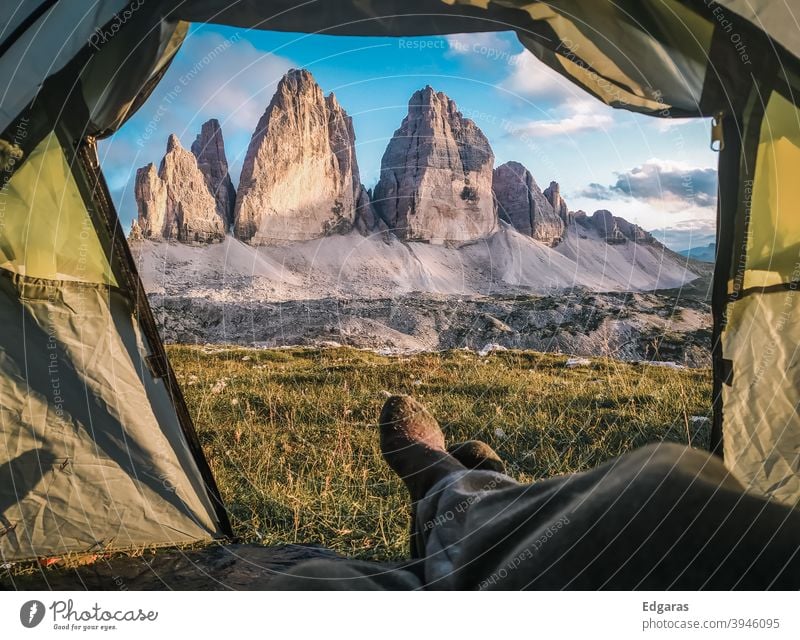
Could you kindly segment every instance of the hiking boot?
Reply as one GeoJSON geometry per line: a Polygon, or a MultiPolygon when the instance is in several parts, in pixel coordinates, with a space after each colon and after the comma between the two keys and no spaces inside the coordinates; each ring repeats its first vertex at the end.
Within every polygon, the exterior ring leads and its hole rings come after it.
{"type": "Polygon", "coordinates": [[[505,474],[505,467],[499,455],[485,442],[478,440],[470,440],[453,444],[446,449],[449,453],[468,469],[483,470],[492,471],[505,474]]]}
{"type": "Polygon", "coordinates": [[[444,435],[438,423],[424,406],[408,395],[394,395],[386,401],[381,412],[379,422],[381,450],[385,461],[403,480],[410,493],[413,503],[421,500],[436,482],[453,472],[466,469],[461,463],[446,451],[444,435]]]}

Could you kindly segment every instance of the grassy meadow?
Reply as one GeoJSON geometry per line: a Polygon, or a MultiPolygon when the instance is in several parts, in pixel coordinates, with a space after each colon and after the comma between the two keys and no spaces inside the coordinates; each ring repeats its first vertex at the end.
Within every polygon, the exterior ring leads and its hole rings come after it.
{"type": "Polygon", "coordinates": [[[172,345],[167,351],[181,383],[202,443],[230,513],[235,532],[245,542],[272,544],[291,542],[322,544],[348,556],[385,560],[404,558],[408,544],[408,503],[404,487],[381,460],[376,423],[386,392],[412,394],[426,404],[442,425],[449,443],[474,438],[484,440],[496,449],[514,477],[526,483],[556,474],[583,470],[651,441],[667,440],[707,447],[709,424],[690,419],[710,412],[711,378],[709,370],[681,370],[596,359],[588,366],[566,369],[567,356],[517,351],[495,352],[483,357],[464,350],[406,356],[384,356],[348,348],[266,350],[172,345]]]}

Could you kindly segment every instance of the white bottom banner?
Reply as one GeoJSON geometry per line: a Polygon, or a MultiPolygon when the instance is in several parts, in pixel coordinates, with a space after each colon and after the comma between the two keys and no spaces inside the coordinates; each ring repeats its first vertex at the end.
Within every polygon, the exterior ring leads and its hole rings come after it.
{"type": "Polygon", "coordinates": [[[408,640],[419,634],[427,638],[437,633],[466,638],[530,637],[613,638],[669,637],[674,638],[800,638],[797,593],[707,592],[528,592],[482,593],[466,592],[384,593],[366,592],[8,592],[0,595],[0,622],[3,638],[103,636],[117,638],[172,637],[192,631],[201,638],[234,638],[250,636],[258,638],[340,638],[348,640],[408,640]]]}

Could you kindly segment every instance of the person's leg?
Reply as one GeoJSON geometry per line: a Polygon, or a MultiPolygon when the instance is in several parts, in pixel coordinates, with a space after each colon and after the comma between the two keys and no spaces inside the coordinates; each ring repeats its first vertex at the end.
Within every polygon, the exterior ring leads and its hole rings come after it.
{"type": "Polygon", "coordinates": [[[482,471],[461,471],[441,480],[418,506],[418,529],[425,548],[425,588],[470,589],[564,589],[661,589],[800,588],[800,513],[744,492],[716,456],[670,443],[646,447],[587,472],[521,486],[506,476],[482,471]]]}
{"type": "Polygon", "coordinates": [[[650,445],[589,471],[522,486],[503,473],[469,469],[446,451],[439,425],[423,407],[408,397],[392,397],[381,414],[381,445],[386,461],[404,479],[416,509],[415,524],[419,560],[413,570],[391,575],[377,564],[349,562],[301,565],[292,571],[299,579],[295,588],[315,588],[314,577],[330,577],[329,588],[414,588],[414,583],[437,589],[600,589],[800,588],[800,512],[744,492],[718,459],[704,452],[670,444],[650,445]]]}

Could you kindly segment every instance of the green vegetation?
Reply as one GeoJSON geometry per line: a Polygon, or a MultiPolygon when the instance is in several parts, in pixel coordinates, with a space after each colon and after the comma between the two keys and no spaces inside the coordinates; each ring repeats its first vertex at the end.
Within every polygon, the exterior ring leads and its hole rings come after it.
{"type": "Polygon", "coordinates": [[[529,482],[552,475],[582,470],[649,442],[667,440],[707,447],[708,421],[699,429],[690,418],[709,414],[712,381],[708,370],[679,370],[596,359],[590,366],[567,369],[565,356],[517,351],[496,352],[484,357],[464,351],[406,356],[383,356],[347,348],[262,350],[235,348],[172,346],[168,350],[237,534],[243,541],[270,544],[293,542],[322,544],[344,554],[370,559],[396,559],[405,556],[408,543],[408,502],[403,486],[382,461],[378,446],[376,420],[386,392],[412,394],[425,403],[442,424],[449,442],[478,438],[495,447],[516,479],[529,482]]]}

